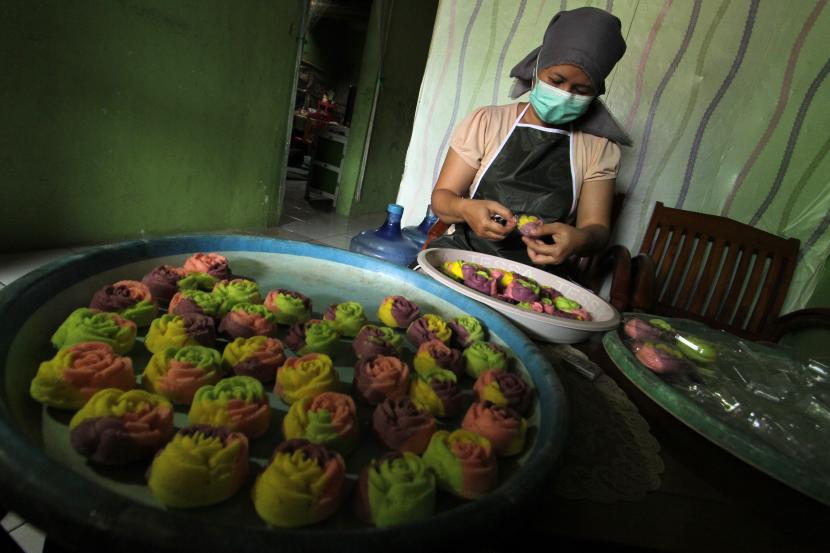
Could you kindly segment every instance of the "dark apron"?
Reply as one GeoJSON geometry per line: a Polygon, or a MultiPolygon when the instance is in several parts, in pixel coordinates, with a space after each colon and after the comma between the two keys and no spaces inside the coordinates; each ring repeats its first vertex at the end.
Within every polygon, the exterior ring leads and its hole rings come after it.
{"type": "MultiPolygon", "coordinates": [[[[574,207],[573,177],[571,170],[570,134],[566,131],[519,124],[523,111],[514,124],[511,131],[470,195],[476,199],[497,201],[517,215],[526,214],[539,216],[547,223],[569,219],[574,207]]],[[[441,237],[429,243],[429,247],[471,250],[510,259],[525,264],[532,264],[519,232],[515,230],[501,241],[492,241],[478,237],[466,223],[455,223],[455,233],[441,237]]]]}

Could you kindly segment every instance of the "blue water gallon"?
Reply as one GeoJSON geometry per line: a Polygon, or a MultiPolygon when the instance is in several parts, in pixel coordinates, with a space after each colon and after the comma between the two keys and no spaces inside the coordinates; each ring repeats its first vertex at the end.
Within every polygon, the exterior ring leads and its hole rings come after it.
{"type": "Polygon", "coordinates": [[[418,226],[409,226],[402,229],[403,235],[415,243],[420,251],[426,241],[429,230],[438,219],[438,218],[432,211],[429,204],[424,218],[418,226]]]}
{"type": "Polygon", "coordinates": [[[397,204],[389,204],[387,208],[387,216],[385,222],[378,229],[367,229],[354,236],[351,240],[349,250],[358,253],[381,259],[403,266],[407,266],[414,262],[420,248],[413,242],[403,235],[400,222],[404,208],[397,204]]]}

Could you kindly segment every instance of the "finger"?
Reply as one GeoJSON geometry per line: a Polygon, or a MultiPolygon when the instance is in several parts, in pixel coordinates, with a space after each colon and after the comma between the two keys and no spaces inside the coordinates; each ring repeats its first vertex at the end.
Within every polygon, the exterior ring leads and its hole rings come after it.
{"type": "Polygon", "coordinates": [[[483,237],[489,240],[494,241],[500,241],[504,239],[505,238],[503,235],[489,231],[485,231],[482,236],[483,237]]]}
{"type": "Polygon", "coordinates": [[[493,201],[488,206],[488,207],[492,213],[495,213],[501,216],[510,223],[514,221],[514,214],[507,208],[501,204],[497,202],[493,201]]]}
{"type": "Polygon", "coordinates": [[[537,253],[529,248],[528,249],[528,255],[533,263],[539,265],[551,264],[555,264],[556,262],[554,257],[549,255],[541,254],[537,253]]]}
{"type": "Polygon", "coordinates": [[[536,236],[553,235],[559,232],[561,232],[561,228],[566,225],[559,222],[550,223],[544,224],[539,228],[535,234],[536,236]]]}
{"type": "Polygon", "coordinates": [[[493,221],[488,221],[482,225],[482,230],[491,232],[499,235],[503,237],[511,231],[507,227],[493,221]]]}
{"type": "Polygon", "coordinates": [[[556,255],[558,248],[557,244],[546,244],[541,240],[529,237],[522,237],[523,242],[527,245],[528,248],[539,254],[556,255]]]}

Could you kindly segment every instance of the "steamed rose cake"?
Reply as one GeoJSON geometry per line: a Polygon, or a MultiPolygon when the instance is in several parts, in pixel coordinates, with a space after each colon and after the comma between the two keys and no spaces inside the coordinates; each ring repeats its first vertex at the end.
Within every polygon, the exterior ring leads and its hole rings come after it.
{"type": "Polygon", "coordinates": [[[117,313],[125,318],[134,322],[140,327],[147,326],[156,316],[159,308],[148,287],[139,281],[123,280],[102,288],[95,293],[88,307],[103,311],[117,313]]]}
{"type": "Polygon", "coordinates": [[[396,399],[388,399],[377,406],[373,414],[372,423],[373,429],[383,445],[389,449],[412,452],[419,455],[425,450],[436,428],[436,421],[429,412],[418,408],[408,397],[404,396],[396,399]]]}
{"type": "Polygon", "coordinates": [[[227,279],[231,278],[231,271],[226,257],[216,253],[195,253],[185,261],[183,268],[188,273],[196,272],[207,273],[219,279],[227,279]]]}
{"type": "Polygon", "coordinates": [[[104,464],[126,464],[150,457],[167,442],[174,433],[173,420],[173,407],[164,397],[141,390],[123,390],[107,388],[96,392],[83,407],[72,418],[69,425],[71,446],[78,452],[92,461],[104,464]]]}
{"type": "Polygon", "coordinates": [[[169,265],[159,265],[153,269],[143,277],[141,282],[148,287],[154,299],[158,302],[166,304],[178,290],[178,283],[186,274],[185,270],[169,265]]]}
{"type": "Polygon", "coordinates": [[[70,314],[53,335],[51,341],[54,347],[59,349],[82,342],[101,342],[110,345],[114,352],[122,355],[127,353],[133,348],[137,331],[136,323],[116,314],[89,308],[78,308],[70,314]]]}
{"type": "Polygon", "coordinates": [[[311,318],[312,302],[310,298],[298,292],[284,289],[277,289],[269,292],[265,299],[264,304],[276,317],[278,324],[291,325],[304,322],[311,318]]]}
{"type": "Polygon", "coordinates": [[[339,377],[333,366],[332,360],[328,355],[319,353],[312,353],[299,357],[288,358],[283,366],[278,370],[274,392],[286,403],[290,404],[308,397],[313,397],[324,392],[336,392],[340,385],[339,377]]]}
{"type": "Polygon", "coordinates": [[[441,267],[444,274],[457,281],[463,281],[464,279],[463,273],[462,269],[464,262],[460,260],[454,261],[448,261],[443,263],[441,267]]]}
{"type": "Polygon", "coordinates": [[[527,214],[522,214],[518,216],[517,229],[523,236],[534,236],[544,224],[543,220],[536,216],[527,214]]]}
{"type": "Polygon", "coordinates": [[[385,325],[391,328],[397,328],[406,329],[416,319],[420,316],[420,310],[417,305],[402,296],[391,295],[385,298],[380,305],[378,309],[377,315],[380,321],[385,325]]]}
{"type": "Polygon", "coordinates": [[[406,333],[411,343],[417,347],[424,342],[432,340],[438,340],[446,344],[449,343],[452,334],[452,330],[440,316],[433,314],[426,314],[412,322],[407,329],[406,333]]]}
{"type": "Polygon", "coordinates": [[[82,342],[59,350],[52,360],[41,363],[35,376],[30,385],[30,394],[33,399],[45,405],[62,409],[80,409],[95,392],[107,388],[126,390],[134,388],[136,383],[131,358],[117,355],[108,344],[97,342],[82,342]]]}
{"type": "Polygon", "coordinates": [[[361,472],[357,482],[355,498],[355,513],[360,520],[379,527],[385,527],[427,519],[434,513],[436,500],[436,482],[434,474],[418,456],[408,452],[392,452],[376,460],[372,460],[361,472]]]}
{"type": "Polygon", "coordinates": [[[409,388],[409,368],[407,364],[397,357],[389,356],[376,356],[357,361],[354,376],[354,387],[358,396],[371,405],[376,405],[389,398],[393,399],[407,395],[409,388]]]}
{"type": "Polygon", "coordinates": [[[207,316],[194,313],[187,313],[183,315],[166,314],[152,321],[144,342],[145,347],[152,353],[157,353],[165,350],[170,347],[183,347],[189,345],[200,345],[211,348],[215,343],[216,337],[213,319],[207,316]]]}
{"type": "Polygon", "coordinates": [[[237,375],[250,376],[264,383],[274,381],[277,370],[282,366],[286,358],[281,340],[264,336],[254,336],[249,338],[237,338],[226,346],[223,352],[223,366],[237,375]]]}
{"type": "Polygon", "coordinates": [[[191,272],[177,281],[177,288],[180,290],[200,290],[208,292],[212,292],[215,285],[221,280],[207,273],[199,272],[191,272]]]}
{"type": "Polygon", "coordinates": [[[332,321],[339,334],[345,337],[354,338],[363,326],[368,323],[363,307],[360,303],[352,301],[348,301],[337,304],[331,305],[327,310],[323,316],[324,320],[332,321]]]}
{"type": "Polygon", "coordinates": [[[474,499],[481,498],[497,486],[497,462],[488,439],[466,430],[460,429],[452,432],[440,431],[435,433],[422,457],[423,461],[435,473],[438,486],[461,498],[474,499]]]}
{"type": "Polygon", "coordinates": [[[218,382],[222,378],[221,355],[217,350],[200,346],[185,346],[181,348],[169,348],[165,351],[154,354],[145,368],[142,377],[143,386],[150,391],[161,395],[178,404],[190,404],[196,392],[200,387],[218,382]]]}
{"type": "Polygon", "coordinates": [[[332,321],[316,319],[311,319],[303,323],[298,323],[291,326],[285,340],[287,345],[293,350],[301,355],[309,353],[322,353],[329,354],[337,343],[339,338],[335,325],[332,321]]]}
{"type": "Polygon", "coordinates": [[[470,316],[460,316],[450,320],[448,324],[452,332],[451,345],[462,350],[472,344],[473,342],[486,340],[484,328],[480,321],[474,317],[470,316]]]}
{"type": "Polygon", "coordinates": [[[497,292],[497,279],[492,276],[487,268],[465,262],[462,266],[463,281],[465,285],[477,291],[490,296],[495,296],[497,292]]]}
{"type": "Polygon", "coordinates": [[[413,363],[416,372],[422,377],[426,377],[437,371],[447,370],[459,376],[463,371],[463,361],[461,351],[449,347],[439,340],[433,340],[422,343],[419,347],[414,357],[413,363]]]}
{"type": "Polygon", "coordinates": [[[279,445],[269,463],[258,476],[252,491],[252,498],[258,515],[270,525],[278,527],[296,527],[309,525],[324,520],[337,511],[343,496],[345,477],[345,463],[340,455],[320,445],[312,444],[305,440],[288,440],[279,445]]]}
{"type": "Polygon", "coordinates": [[[463,351],[463,355],[466,373],[472,378],[476,379],[483,372],[490,369],[501,370],[506,370],[507,366],[507,355],[505,351],[495,344],[481,341],[483,342],[476,342],[463,351]]]}
{"type": "Polygon", "coordinates": [[[223,280],[216,283],[211,293],[219,301],[219,315],[223,316],[229,312],[236,306],[242,304],[258,304],[262,302],[262,298],[257,284],[249,279],[241,279],[223,280]]]}
{"type": "Polygon", "coordinates": [[[292,404],[283,421],[283,434],[286,440],[304,439],[316,444],[321,444],[344,455],[349,454],[358,445],[359,433],[355,403],[349,395],[332,392],[324,392],[312,398],[304,398],[292,404]]]}
{"type": "Polygon", "coordinates": [[[515,411],[508,407],[503,408],[486,401],[473,403],[468,410],[462,422],[463,428],[486,438],[491,442],[494,453],[498,456],[506,457],[520,453],[524,447],[527,428],[527,421],[515,411]]]}
{"type": "Polygon", "coordinates": [[[429,412],[436,417],[454,417],[462,411],[464,404],[464,399],[457,383],[455,374],[449,371],[435,371],[425,378],[418,376],[412,380],[410,388],[410,397],[412,401],[418,408],[429,412]]]}
{"type": "Polygon", "coordinates": [[[170,301],[168,309],[168,313],[182,315],[189,313],[195,313],[208,316],[215,319],[219,317],[219,300],[210,293],[199,290],[183,290],[176,293],[170,301]]]}
{"type": "Polygon", "coordinates": [[[249,376],[236,376],[222,379],[214,385],[203,386],[197,390],[188,414],[190,424],[202,424],[225,428],[231,431],[242,433],[251,439],[259,437],[267,432],[271,418],[271,412],[266,394],[261,382],[249,376]]]}
{"type": "Polygon", "coordinates": [[[515,302],[527,302],[531,303],[539,300],[539,294],[540,290],[539,286],[532,281],[520,278],[514,278],[504,290],[503,295],[515,302]]]}
{"type": "Polygon", "coordinates": [[[225,429],[201,425],[194,425],[179,430],[172,439],[155,457],[147,473],[148,486],[155,497],[164,505],[179,508],[190,508],[211,505],[222,502],[235,494],[246,481],[248,473],[248,439],[242,434],[225,429]]]}
{"type": "Polygon", "coordinates": [[[534,395],[533,390],[519,375],[501,370],[489,370],[482,373],[475,382],[473,390],[476,401],[488,401],[500,407],[509,407],[524,416],[528,413],[532,404],[534,395]]]}
{"type": "Polygon", "coordinates": [[[372,325],[364,325],[353,341],[352,346],[356,355],[360,359],[373,357],[379,355],[385,355],[398,356],[402,355],[404,347],[403,341],[400,335],[391,328],[372,325]]]}
{"type": "Polygon", "coordinates": [[[275,316],[262,304],[240,303],[235,305],[222,319],[219,325],[219,331],[233,339],[238,338],[248,338],[254,336],[265,336],[274,338],[277,334],[277,322],[275,316]]]}

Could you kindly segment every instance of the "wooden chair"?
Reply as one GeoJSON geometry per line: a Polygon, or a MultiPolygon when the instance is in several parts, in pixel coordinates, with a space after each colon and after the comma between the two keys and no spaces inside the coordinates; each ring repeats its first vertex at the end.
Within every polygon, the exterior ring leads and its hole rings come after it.
{"type": "Polygon", "coordinates": [[[661,202],[657,202],[635,262],[638,266],[631,302],[631,308],[668,316],[694,319],[749,339],[778,341],[786,332],[817,325],[830,325],[830,309],[806,309],[778,318],[797,263],[800,241],[794,238],[786,239],[724,217],[665,207],[661,202]]]}

